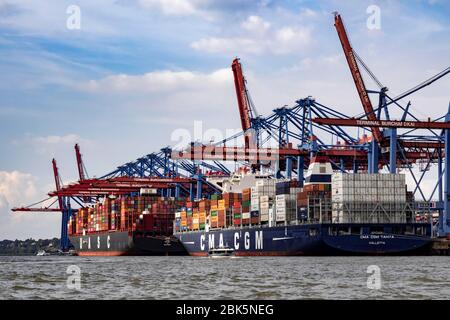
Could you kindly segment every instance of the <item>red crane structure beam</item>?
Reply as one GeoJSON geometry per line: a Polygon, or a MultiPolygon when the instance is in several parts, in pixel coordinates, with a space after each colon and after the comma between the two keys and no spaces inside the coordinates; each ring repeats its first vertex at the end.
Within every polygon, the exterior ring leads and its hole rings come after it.
{"type": "Polygon", "coordinates": [[[375,120],[353,119],[329,118],[314,118],[313,122],[323,125],[350,126],[348,127],[381,127],[416,129],[450,129],[450,122],[424,121],[411,121],[389,120],[375,120]]]}
{"type": "Polygon", "coordinates": [[[204,145],[200,146],[194,146],[182,151],[173,151],[171,155],[171,159],[202,160],[210,160],[233,161],[270,161],[278,159],[281,157],[290,156],[304,156],[309,154],[307,150],[288,148],[277,149],[265,148],[253,148],[231,147],[207,146],[204,145]]]}
{"type": "Polygon", "coordinates": [[[55,196],[59,197],[66,196],[92,196],[116,194],[124,194],[132,192],[138,192],[142,188],[153,188],[164,189],[173,187],[176,184],[187,184],[195,182],[195,179],[177,177],[175,178],[144,178],[122,177],[117,177],[103,180],[101,179],[86,179],[77,183],[70,184],[48,194],[50,196],[55,196]]]}
{"type": "MultiPolygon", "coordinates": [[[[52,159],[52,164],[54,176],[56,190],[59,191],[61,188],[61,182],[57,165],[55,159],[52,159]]],[[[58,202],[60,210],[61,211],[63,207],[63,201],[61,197],[58,197],[58,202]]]]}
{"type": "Polygon", "coordinates": [[[442,149],[445,147],[445,143],[441,142],[429,141],[411,141],[399,140],[399,143],[405,148],[412,148],[431,149],[442,149]]]}
{"type": "MultiPolygon", "coordinates": [[[[373,107],[367,92],[365,84],[360,71],[352,48],[345,29],[341,16],[337,13],[335,13],[335,26],[350,70],[357,90],[365,113],[369,121],[370,120],[377,120],[373,107]]],[[[380,129],[377,127],[371,127],[372,134],[378,142],[381,142],[383,139],[380,129]]]]}
{"type": "Polygon", "coordinates": [[[86,176],[84,170],[83,161],[82,163],[82,158],[79,146],[78,144],[75,144],[75,148],[77,165],[79,176],[79,180],[81,181],[85,180],[86,176]]]}
{"type": "Polygon", "coordinates": [[[62,209],[56,208],[38,208],[20,207],[15,207],[17,208],[12,208],[11,211],[16,212],[59,212],[60,214],[61,210],[62,209]]]}
{"type": "MultiPolygon", "coordinates": [[[[260,148],[259,149],[253,148],[248,149],[244,148],[236,147],[201,146],[200,146],[195,146],[182,151],[173,151],[171,155],[171,159],[202,160],[237,161],[270,161],[283,159],[289,156],[307,156],[311,153],[307,150],[291,148],[282,148],[278,149],[260,148]]],[[[332,157],[366,157],[367,153],[362,150],[348,149],[337,149],[321,150],[320,154],[332,157]]]]}
{"type": "Polygon", "coordinates": [[[232,71],[233,71],[236,93],[242,128],[245,133],[244,140],[245,138],[245,147],[249,148],[251,139],[250,134],[251,133],[246,131],[251,128],[251,111],[245,81],[243,74],[242,68],[238,58],[235,58],[232,63],[232,71]]]}

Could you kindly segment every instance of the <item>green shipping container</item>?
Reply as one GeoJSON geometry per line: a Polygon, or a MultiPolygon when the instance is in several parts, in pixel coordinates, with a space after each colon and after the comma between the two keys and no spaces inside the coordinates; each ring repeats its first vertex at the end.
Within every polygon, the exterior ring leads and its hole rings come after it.
{"type": "Polygon", "coordinates": [[[212,216],[217,216],[218,212],[219,211],[211,211],[210,214],[212,216]]]}
{"type": "Polygon", "coordinates": [[[234,214],[234,219],[240,219],[241,218],[241,214],[234,214]]]}
{"type": "Polygon", "coordinates": [[[215,195],[211,195],[211,200],[219,200],[220,199],[220,195],[218,194],[213,194],[215,195]]]}

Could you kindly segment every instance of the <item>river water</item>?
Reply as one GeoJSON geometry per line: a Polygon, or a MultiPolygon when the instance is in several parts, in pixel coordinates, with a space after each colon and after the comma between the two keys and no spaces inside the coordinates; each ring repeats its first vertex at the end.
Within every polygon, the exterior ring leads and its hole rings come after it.
{"type": "Polygon", "coordinates": [[[0,257],[0,299],[368,299],[450,299],[450,257],[439,256],[431,257],[256,257],[222,258],[174,257],[72,257],[45,256],[41,257],[0,257]]]}

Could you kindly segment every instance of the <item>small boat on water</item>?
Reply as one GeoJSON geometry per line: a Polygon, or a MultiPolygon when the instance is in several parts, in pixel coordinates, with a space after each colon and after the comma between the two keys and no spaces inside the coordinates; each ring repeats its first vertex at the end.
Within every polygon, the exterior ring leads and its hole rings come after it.
{"type": "Polygon", "coordinates": [[[37,256],[48,256],[51,254],[49,253],[48,253],[44,250],[39,250],[36,255],[37,256]]]}
{"type": "Polygon", "coordinates": [[[217,257],[230,257],[235,256],[235,253],[233,248],[228,248],[219,248],[213,249],[215,248],[210,249],[208,253],[209,256],[214,258],[217,257]]]}

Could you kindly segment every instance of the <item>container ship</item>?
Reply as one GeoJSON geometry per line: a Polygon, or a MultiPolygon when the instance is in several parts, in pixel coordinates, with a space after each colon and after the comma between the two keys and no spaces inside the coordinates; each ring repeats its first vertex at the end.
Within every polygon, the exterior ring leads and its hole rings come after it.
{"type": "Polygon", "coordinates": [[[186,255],[187,253],[179,240],[173,236],[173,223],[175,216],[175,211],[185,204],[185,201],[145,194],[142,191],[140,195],[132,196],[123,196],[111,199],[107,197],[88,208],[80,208],[77,213],[70,218],[67,226],[70,241],[79,256],[110,256],[133,255],[186,255]]]}
{"type": "Polygon", "coordinates": [[[400,174],[335,173],[326,157],[315,156],[310,163],[303,187],[296,181],[282,181],[261,176],[252,176],[254,186],[248,187],[248,179],[243,178],[240,183],[223,182],[225,193],[196,202],[187,202],[185,207],[175,214],[176,218],[174,224],[175,235],[182,243],[191,256],[207,256],[213,250],[219,248],[231,249],[238,256],[357,255],[420,255],[429,253],[432,242],[432,222],[428,217],[416,218],[414,197],[412,193],[407,191],[404,175],[400,174]]]}

